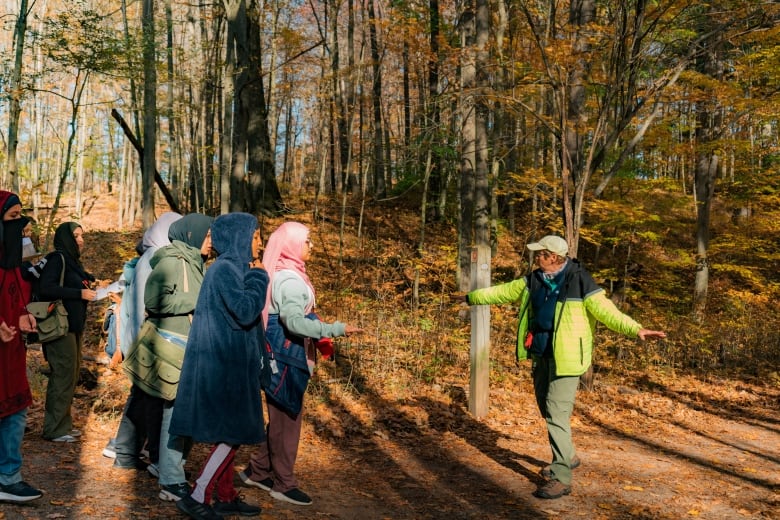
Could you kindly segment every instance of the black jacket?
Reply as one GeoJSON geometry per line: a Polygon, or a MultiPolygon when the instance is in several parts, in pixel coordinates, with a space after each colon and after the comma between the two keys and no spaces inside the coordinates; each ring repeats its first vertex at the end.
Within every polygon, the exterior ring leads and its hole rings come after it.
{"type": "Polygon", "coordinates": [[[68,262],[67,253],[55,251],[46,256],[47,261],[41,272],[37,293],[38,300],[47,301],[61,299],[68,313],[69,332],[80,333],[85,329],[87,302],[80,297],[82,289],[89,288],[90,282],[95,280],[89,273],[83,272],[72,259],[68,262]],[[65,266],[64,280],[61,287],[59,283],[63,265],[63,259],[66,259],[65,266]]]}

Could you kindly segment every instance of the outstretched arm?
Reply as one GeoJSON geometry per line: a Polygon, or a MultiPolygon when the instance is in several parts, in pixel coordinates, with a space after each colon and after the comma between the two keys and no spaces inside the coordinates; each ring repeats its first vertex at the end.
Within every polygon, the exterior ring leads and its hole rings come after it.
{"type": "Polygon", "coordinates": [[[638,331],[637,335],[639,339],[644,340],[648,338],[666,338],[666,333],[662,331],[658,331],[654,330],[646,329],[643,328],[638,331]]]}

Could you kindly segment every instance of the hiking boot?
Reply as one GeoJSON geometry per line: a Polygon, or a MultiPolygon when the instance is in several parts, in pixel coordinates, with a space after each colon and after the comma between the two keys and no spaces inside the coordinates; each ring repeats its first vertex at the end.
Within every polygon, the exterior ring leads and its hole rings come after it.
{"type": "Polygon", "coordinates": [[[162,485],[158,496],[161,500],[168,501],[172,501],[176,502],[189,495],[190,487],[188,483],[183,483],[168,485],[162,485]]]}
{"type": "Polygon", "coordinates": [[[556,499],[571,493],[571,486],[562,484],[559,480],[550,480],[542,486],[537,489],[534,493],[535,497],[546,499],[556,499]]]}
{"type": "Polygon", "coordinates": [[[270,491],[273,486],[273,479],[269,477],[260,481],[253,480],[247,472],[246,470],[240,472],[238,476],[245,485],[259,488],[265,491],[270,491]]]}
{"type": "Polygon", "coordinates": [[[186,495],[176,502],[176,507],[183,513],[196,520],[223,520],[222,516],[218,514],[208,505],[198,502],[189,495],[186,495]]]}
{"type": "Polygon", "coordinates": [[[102,452],[103,456],[108,458],[115,459],[116,457],[116,453],[115,449],[116,445],[116,439],[111,437],[102,452]]]}
{"type": "Polygon", "coordinates": [[[272,490],[270,492],[271,497],[283,501],[298,505],[312,505],[312,499],[304,492],[297,488],[294,488],[285,492],[280,492],[272,490]]]}
{"type": "Polygon", "coordinates": [[[257,516],[262,512],[260,507],[251,505],[244,502],[239,495],[231,501],[229,502],[214,501],[213,509],[215,513],[226,516],[234,515],[247,516],[257,516]]]}
{"type": "Polygon", "coordinates": [[[42,492],[32,487],[24,481],[21,481],[16,483],[6,485],[0,484],[0,501],[13,502],[19,503],[31,501],[39,498],[42,496],[42,492]]]}
{"type": "MultiPolygon", "coordinates": [[[[544,478],[548,480],[552,479],[551,465],[547,465],[540,471],[540,475],[544,478]]],[[[570,464],[570,469],[573,470],[577,468],[581,465],[581,461],[578,456],[575,455],[571,460],[570,464]]]]}

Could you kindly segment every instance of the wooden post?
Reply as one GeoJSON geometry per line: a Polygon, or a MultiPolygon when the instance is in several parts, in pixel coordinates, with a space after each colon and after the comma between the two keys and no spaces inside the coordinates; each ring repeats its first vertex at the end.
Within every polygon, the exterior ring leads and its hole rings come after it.
{"type": "MultiPolygon", "coordinates": [[[[483,418],[488,413],[489,391],[489,380],[490,358],[489,354],[490,338],[490,310],[488,305],[476,305],[471,307],[470,377],[469,412],[477,418],[483,418]]],[[[489,246],[480,245],[473,247],[471,255],[471,290],[488,287],[490,283],[490,274],[491,250],[489,246]]]]}

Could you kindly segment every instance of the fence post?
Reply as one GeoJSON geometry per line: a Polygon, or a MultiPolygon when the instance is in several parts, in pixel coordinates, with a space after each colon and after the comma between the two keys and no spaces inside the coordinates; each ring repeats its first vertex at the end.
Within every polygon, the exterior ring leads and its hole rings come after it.
{"type": "MultiPolygon", "coordinates": [[[[471,307],[470,375],[469,412],[477,418],[483,418],[488,413],[489,391],[489,380],[490,358],[489,354],[490,338],[490,310],[488,305],[476,305],[471,307]]],[[[471,257],[471,290],[490,286],[490,273],[491,251],[490,246],[480,245],[472,248],[471,257]]]]}

